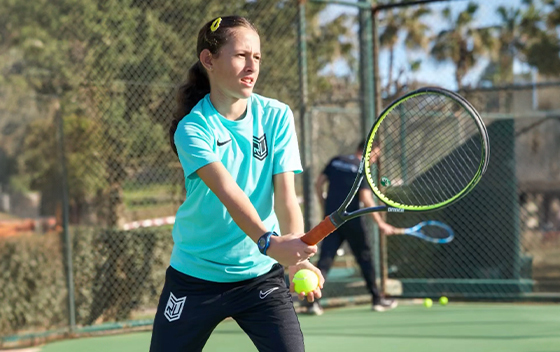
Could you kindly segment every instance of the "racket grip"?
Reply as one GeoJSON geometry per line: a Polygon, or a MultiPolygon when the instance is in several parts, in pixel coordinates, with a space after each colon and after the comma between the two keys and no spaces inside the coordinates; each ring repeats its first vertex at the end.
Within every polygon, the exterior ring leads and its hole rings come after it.
{"type": "Polygon", "coordinates": [[[336,228],[329,216],[328,216],[303,236],[301,238],[302,241],[310,245],[314,245],[321,241],[324,238],[334,231],[336,228]]]}

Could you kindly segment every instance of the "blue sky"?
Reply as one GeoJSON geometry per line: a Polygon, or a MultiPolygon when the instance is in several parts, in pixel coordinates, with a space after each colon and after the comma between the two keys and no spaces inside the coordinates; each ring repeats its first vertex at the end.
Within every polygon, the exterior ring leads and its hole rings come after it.
{"type": "MultiPolygon", "coordinates": [[[[397,46],[395,53],[394,76],[403,67],[409,67],[408,62],[421,59],[422,63],[420,70],[414,73],[409,73],[408,76],[429,84],[433,84],[452,89],[456,89],[454,74],[455,69],[453,63],[438,63],[423,52],[416,52],[406,49],[401,41],[397,46]]],[[[479,9],[477,13],[476,25],[481,27],[499,24],[499,19],[496,13],[496,9],[501,6],[509,7],[516,6],[521,6],[521,0],[488,0],[475,2],[479,4],[479,9]]],[[[444,8],[451,6],[454,13],[461,11],[467,6],[468,1],[433,3],[428,5],[434,14],[425,17],[432,30],[433,34],[449,26],[439,14],[444,8]]],[[[357,9],[352,7],[339,5],[328,5],[321,17],[325,23],[343,13],[357,15],[357,9]]],[[[487,60],[481,60],[477,66],[466,76],[464,82],[468,84],[477,82],[481,73],[488,62],[487,60]]],[[[381,51],[379,64],[380,74],[382,79],[387,77],[389,56],[387,51],[381,51]]],[[[329,69],[339,74],[343,74],[349,70],[345,62],[338,62],[329,69]]],[[[514,68],[515,73],[527,72],[529,67],[516,61],[514,68]]],[[[357,40],[357,35],[351,40],[357,40]]]]}

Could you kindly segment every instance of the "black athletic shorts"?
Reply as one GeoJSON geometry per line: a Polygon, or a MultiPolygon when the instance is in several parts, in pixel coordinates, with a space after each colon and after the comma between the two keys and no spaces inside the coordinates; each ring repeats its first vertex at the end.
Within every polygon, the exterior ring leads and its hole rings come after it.
{"type": "Polygon", "coordinates": [[[229,317],[233,318],[251,339],[259,351],[297,352],[304,351],[303,335],[294,309],[291,295],[287,287],[282,266],[277,264],[266,274],[253,279],[231,283],[216,283],[188,276],[171,267],[167,269],[165,282],[154,321],[150,352],[174,352],[201,351],[213,330],[220,322],[229,317]]]}

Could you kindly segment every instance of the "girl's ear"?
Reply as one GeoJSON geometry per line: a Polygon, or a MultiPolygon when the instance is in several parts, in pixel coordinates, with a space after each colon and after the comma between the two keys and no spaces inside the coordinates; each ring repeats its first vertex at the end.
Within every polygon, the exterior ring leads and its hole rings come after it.
{"type": "Polygon", "coordinates": [[[202,64],[206,69],[208,71],[213,71],[213,58],[212,54],[208,49],[204,49],[201,53],[199,57],[199,59],[202,64]]]}

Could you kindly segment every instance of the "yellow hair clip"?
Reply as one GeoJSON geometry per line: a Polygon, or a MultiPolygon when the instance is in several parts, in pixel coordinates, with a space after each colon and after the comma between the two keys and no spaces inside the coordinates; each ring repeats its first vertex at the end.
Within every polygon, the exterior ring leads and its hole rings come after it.
{"type": "Polygon", "coordinates": [[[219,27],[221,23],[222,20],[221,16],[214,21],[213,22],[210,28],[212,32],[215,32],[219,27]]]}

